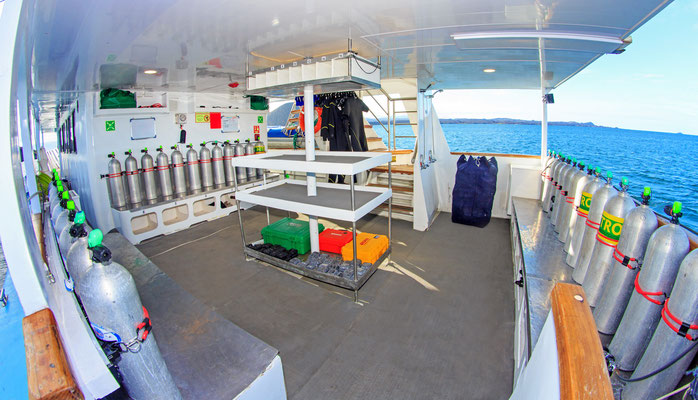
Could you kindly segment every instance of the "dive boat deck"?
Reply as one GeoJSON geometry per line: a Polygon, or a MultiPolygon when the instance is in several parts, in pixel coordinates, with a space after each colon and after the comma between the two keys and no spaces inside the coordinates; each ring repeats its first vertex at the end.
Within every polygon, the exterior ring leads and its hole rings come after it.
{"type": "MultiPolygon", "coordinates": [[[[509,221],[495,218],[483,229],[451,223],[449,214],[440,214],[427,232],[413,231],[411,222],[393,221],[393,250],[390,263],[383,265],[359,292],[359,303],[354,303],[350,291],[316,282],[274,267],[246,260],[241,248],[240,231],[236,215],[220,218],[165,237],[150,239],[137,248],[187,291],[241,328],[279,350],[283,364],[287,393],[291,399],[363,398],[380,399],[462,399],[508,398],[512,390],[514,310],[509,221]]],[[[266,214],[258,207],[244,212],[246,231],[257,232],[266,224],[266,214]]],[[[384,234],[386,224],[381,216],[367,215],[356,224],[359,230],[384,234]]],[[[287,214],[272,211],[272,221],[287,214]]],[[[327,228],[333,222],[321,219],[327,228]]]]}

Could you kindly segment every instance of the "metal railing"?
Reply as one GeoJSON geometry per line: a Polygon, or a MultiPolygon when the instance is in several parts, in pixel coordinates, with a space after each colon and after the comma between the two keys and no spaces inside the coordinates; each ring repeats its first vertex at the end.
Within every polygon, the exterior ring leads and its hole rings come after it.
{"type": "Polygon", "coordinates": [[[418,124],[410,122],[396,122],[396,114],[416,114],[418,110],[404,110],[400,111],[396,110],[396,102],[401,101],[416,101],[417,97],[396,98],[392,98],[383,88],[379,88],[380,92],[386,99],[386,106],[384,107],[369,90],[363,90],[379,107],[386,117],[387,126],[381,122],[380,118],[371,110],[369,108],[369,111],[375,120],[376,119],[387,134],[387,146],[388,150],[396,150],[396,138],[409,138],[416,139],[417,135],[396,135],[396,126],[414,126],[418,124]]]}

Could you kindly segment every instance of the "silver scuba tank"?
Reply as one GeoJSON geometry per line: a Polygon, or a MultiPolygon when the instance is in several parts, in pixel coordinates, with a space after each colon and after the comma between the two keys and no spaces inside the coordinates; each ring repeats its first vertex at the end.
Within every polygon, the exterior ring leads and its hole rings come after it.
{"type": "Polygon", "coordinates": [[[223,149],[219,146],[217,140],[212,143],[214,144],[211,150],[211,160],[213,179],[214,187],[218,189],[225,185],[225,176],[223,158],[223,149]]]}
{"type": "Polygon", "coordinates": [[[582,189],[582,193],[579,205],[576,210],[577,216],[575,224],[573,237],[568,238],[569,248],[566,243],[567,252],[566,263],[570,266],[574,268],[578,260],[584,234],[587,228],[586,224],[593,196],[603,185],[605,181],[600,178],[600,168],[598,166],[592,173],[592,180],[582,189]]]}
{"type": "Polygon", "coordinates": [[[89,234],[88,245],[92,253],[93,264],[82,275],[75,284],[83,306],[96,337],[104,341],[117,343],[123,350],[117,365],[123,379],[124,387],[129,397],[135,399],[182,399],[180,394],[159,351],[154,333],[150,332],[151,324],[147,310],[143,307],[134,281],[130,273],[121,265],[111,260],[111,252],[101,244],[101,234],[96,236],[96,230],[89,234]]]}
{"type": "MultiPolygon", "coordinates": [[[[249,139],[246,139],[244,146],[245,152],[245,156],[252,155],[256,154],[255,153],[254,145],[251,143],[249,139]]],[[[246,171],[246,176],[248,181],[253,181],[256,177],[256,169],[254,168],[247,168],[246,171]]]]}
{"type": "Polygon", "coordinates": [[[572,178],[576,171],[576,166],[577,162],[576,158],[573,158],[564,169],[561,175],[559,198],[557,211],[554,211],[553,218],[554,231],[559,233],[560,227],[560,222],[567,204],[566,199],[568,193],[572,178]]]}
{"type": "Polygon", "coordinates": [[[571,158],[565,158],[564,163],[558,172],[557,182],[557,186],[555,192],[555,200],[552,212],[551,218],[551,222],[554,227],[557,223],[557,216],[561,210],[565,201],[561,193],[563,189],[563,185],[568,171],[572,168],[571,163],[571,158]]]}
{"type": "Polygon", "coordinates": [[[156,157],[156,168],[159,184],[160,190],[163,200],[168,200],[172,199],[173,195],[173,189],[170,168],[168,155],[163,151],[163,146],[159,146],[157,149],[158,153],[156,157]]]}
{"type": "Polygon", "coordinates": [[[186,147],[190,149],[186,152],[187,166],[187,173],[188,189],[191,194],[196,194],[201,192],[201,178],[199,168],[198,156],[197,152],[193,149],[193,145],[190,144],[186,147]]]}
{"type": "Polygon", "coordinates": [[[183,157],[181,153],[178,149],[178,145],[175,145],[170,148],[174,151],[171,154],[171,168],[172,172],[173,182],[174,195],[178,198],[182,197],[186,195],[187,190],[184,167],[184,162],[183,157]]]}
{"type": "Polygon", "coordinates": [[[631,210],[625,219],[620,237],[614,253],[614,260],[609,278],[596,307],[592,312],[599,332],[610,335],[614,334],[622,317],[633,289],[634,279],[641,265],[644,254],[651,235],[657,229],[658,223],[656,216],[649,206],[651,191],[649,187],[645,187],[643,192],[641,205],[631,210]]]}
{"type": "MultiPolygon", "coordinates": [[[[255,137],[255,142],[253,143],[254,149],[254,153],[257,154],[263,154],[266,152],[264,143],[260,140],[260,134],[256,134],[255,137]]],[[[264,169],[258,168],[256,170],[256,178],[258,179],[262,179],[264,175],[264,169]]]]}
{"type": "Polygon", "coordinates": [[[52,226],[55,226],[55,223],[60,214],[66,209],[68,201],[70,200],[69,192],[66,190],[61,193],[60,197],[60,201],[59,201],[52,207],[50,212],[51,218],[52,226]]]}
{"type": "Polygon", "coordinates": [[[614,262],[614,252],[623,229],[625,219],[630,211],[635,207],[634,201],[627,193],[628,180],[624,176],[621,181],[621,191],[609,199],[605,207],[597,236],[597,241],[594,246],[590,263],[582,285],[587,297],[587,301],[590,307],[596,307],[608,278],[614,262]]]}
{"type": "Polygon", "coordinates": [[[578,283],[582,283],[587,272],[591,258],[599,227],[605,206],[608,200],[615,191],[612,185],[612,173],[608,170],[605,185],[597,190],[592,198],[591,205],[589,210],[579,253],[579,257],[576,265],[573,265],[574,270],[572,276],[574,281],[578,283]]]}
{"type": "Polygon", "coordinates": [[[548,163],[547,169],[543,171],[543,189],[540,191],[542,192],[540,200],[541,204],[541,207],[546,214],[551,210],[549,208],[551,192],[553,185],[553,173],[559,161],[555,156],[555,152],[553,151],[550,156],[548,163]]]}
{"type": "Polygon", "coordinates": [[[60,203],[62,194],[65,190],[62,184],[63,183],[59,181],[57,184],[56,188],[56,192],[54,196],[49,202],[49,212],[51,212],[55,206],[56,205],[60,203]]]}
{"type": "MultiPolygon", "coordinates": [[[[67,252],[66,259],[66,268],[70,276],[74,283],[74,290],[79,295],[77,284],[86,270],[92,266],[92,256],[88,246],[89,235],[93,231],[85,232],[78,231],[76,227],[74,239],[67,252]]],[[[94,231],[98,231],[100,232],[93,235],[101,236],[102,234],[99,229],[94,229],[94,231]]],[[[83,227],[87,225],[84,223],[83,227]]]]}
{"type": "Polygon", "coordinates": [[[211,151],[206,147],[206,143],[205,141],[200,144],[201,147],[199,155],[199,163],[201,178],[201,186],[204,191],[209,190],[214,187],[213,176],[211,161],[211,151]]]}
{"type": "Polygon", "coordinates": [[[568,233],[565,240],[563,249],[565,253],[569,253],[572,246],[573,240],[575,233],[576,223],[579,218],[579,207],[581,203],[583,191],[587,184],[594,180],[593,167],[588,164],[585,172],[583,168],[581,171],[584,175],[577,183],[575,190],[575,198],[570,211],[568,233]]]}
{"type": "Polygon", "coordinates": [[[570,230],[576,220],[576,209],[581,198],[581,193],[584,186],[588,181],[587,174],[584,170],[585,162],[580,161],[577,166],[578,169],[575,171],[570,180],[570,186],[567,194],[564,211],[560,224],[561,224],[558,239],[565,244],[569,236],[570,230]]]}
{"type": "Polygon", "coordinates": [[[68,200],[66,209],[58,216],[54,225],[54,231],[58,236],[62,231],[64,227],[72,225],[72,221],[77,213],[74,202],[72,200],[68,200]]]}
{"type": "MultiPolygon", "coordinates": [[[[238,184],[239,184],[247,180],[246,168],[244,167],[236,166],[235,168],[236,172],[236,176],[238,184]]],[[[245,155],[245,148],[243,144],[239,143],[239,140],[235,140],[234,151],[234,157],[240,157],[245,155]]]]}
{"type": "Polygon", "coordinates": [[[689,251],[690,245],[687,235],[682,227],[678,226],[678,219],[681,214],[681,202],[675,202],[673,207],[666,211],[672,216],[671,223],[662,226],[651,235],[644,258],[642,268],[635,278],[634,289],[620,323],[609,346],[609,352],[613,355],[618,368],[625,371],[631,371],[635,369],[651,338],[660,319],[666,293],[670,293],[674,284],[680,264],[689,251]]]}
{"type": "Polygon", "coordinates": [[[153,204],[157,202],[157,188],[154,163],[152,156],[148,154],[148,150],[147,147],[140,151],[144,153],[141,159],[141,174],[143,179],[144,199],[147,204],[153,204]]]}
{"type": "Polygon", "coordinates": [[[622,391],[622,399],[656,399],[675,389],[698,351],[694,341],[698,335],[698,250],[694,250],[686,256],[680,266],[675,284],[662,312],[662,319],[654,332],[650,341],[637,367],[632,375],[631,379],[643,376],[655,371],[685,353],[679,360],[668,368],[649,378],[640,381],[628,383],[622,391]]]}
{"type": "Polygon", "coordinates": [[[109,158],[107,178],[110,195],[111,205],[113,209],[122,210],[126,209],[126,197],[122,171],[120,163],[116,157],[114,151],[108,155],[109,158]]]}
{"type": "Polygon", "coordinates": [[[60,233],[58,243],[61,254],[67,259],[67,255],[70,248],[77,238],[81,236],[86,236],[91,230],[85,222],[85,216],[83,211],[81,211],[76,214],[72,224],[65,227],[60,233]]]}
{"type": "Polygon", "coordinates": [[[559,174],[565,164],[564,155],[560,154],[558,157],[557,164],[553,167],[550,194],[548,199],[548,203],[546,207],[548,211],[547,217],[551,219],[552,224],[552,217],[554,209],[556,205],[557,193],[559,190],[558,184],[558,180],[559,174]]]}
{"type": "Polygon", "coordinates": [[[56,197],[58,193],[57,188],[57,184],[60,178],[58,174],[56,169],[54,168],[51,173],[52,179],[51,183],[49,186],[48,191],[48,195],[49,203],[56,197]]]}
{"type": "Polygon", "coordinates": [[[142,201],[142,193],[138,167],[136,159],[132,155],[132,151],[128,150],[125,154],[127,157],[124,162],[124,166],[127,184],[128,188],[129,202],[132,207],[137,207],[141,205],[142,201]]]}
{"type": "Polygon", "coordinates": [[[233,147],[227,139],[223,145],[223,156],[225,177],[225,181],[226,185],[230,186],[234,184],[234,176],[235,170],[231,163],[231,162],[235,155],[235,151],[233,147]]]}

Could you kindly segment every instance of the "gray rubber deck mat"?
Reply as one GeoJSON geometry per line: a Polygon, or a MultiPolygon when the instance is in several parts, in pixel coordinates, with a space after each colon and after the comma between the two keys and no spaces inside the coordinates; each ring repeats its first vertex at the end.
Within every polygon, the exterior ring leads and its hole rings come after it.
{"type": "Polygon", "coordinates": [[[278,351],[217,313],[183,289],[151,262],[118,232],[111,232],[104,237],[104,244],[112,250],[113,260],[123,265],[133,276],[143,304],[148,310],[153,326],[153,336],[157,338],[158,347],[184,399],[232,399],[241,393],[256,379],[265,372],[276,356],[278,351]]]}
{"type": "MultiPolygon", "coordinates": [[[[213,307],[223,316],[280,351],[289,399],[504,399],[512,392],[514,308],[509,221],[494,219],[483,229],[450,223],[450,214],[440,214],[428,232],[413,231],[411,222],[393,220],[393,252],[391,264],[382,266],[359,292],[360,304],[351,301],[351,292],[307,279],[267,265],[245,260],[242,254],[237,216],[233,215],[164,237],[152,239],[138,246],[152,261],[193,295],[213,307]]],[[[248,239],[259,239],[259,230],[266,225],[266,216],[260,208],[243,212],[248,239]]],[[[357,223],[358,229],[374,233],[386,233],[387,226],[385,218],[368,215],[357,223]]],[[[286,212],[272,212],[272,221],[285,216],[286,212]]],[[[324,225],[332,222],[320,219],[324,225]]]]}

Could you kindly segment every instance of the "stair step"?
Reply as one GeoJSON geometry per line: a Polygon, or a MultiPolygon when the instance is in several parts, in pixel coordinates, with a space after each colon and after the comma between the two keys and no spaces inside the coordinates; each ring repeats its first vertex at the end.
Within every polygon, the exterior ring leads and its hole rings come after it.
{"type": "Polygon", "coordinates": [[[367,142],[382,142],[382,138],[378,137],[368,137],[367,140],[367,142]]]}
{"type": "MultiPolygon", "coordinates": [[[[414,171],[412,165],[393,165],[391,169],[392,173],[397,174],[402,174],[413,175],[414,171]]],[[[374,168],[369,171],[383,173],[388,173],[388,166],[379,166],[374,168]]]]}
{"type": "MultiPolygon", "coordinates": [[[[402,192],[413,193],[413,188],[411,187],[405,187],[393,185],[392,190],[396,192],[402,192]]],[[[388,185],[379,184],[373,183],[366,185],[368,186],[384,188],[388,188],[388,185]]]]}
{"type": "MultiPolygon", "coordinates": [[[[392,207],[392,211],[393,213],[397,213],[409,215],[413,215],[413,208],[411,207],[400,205],[393,204],[392,207]]],[[[388,204],[381,204],[376,208],[387,211],[388,209],[388,204]]]]}

